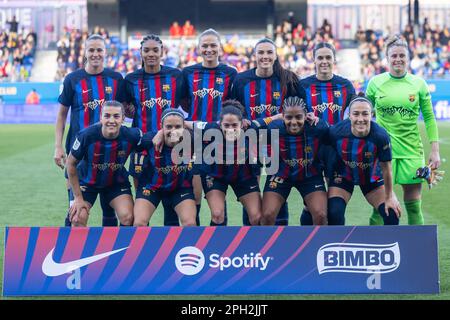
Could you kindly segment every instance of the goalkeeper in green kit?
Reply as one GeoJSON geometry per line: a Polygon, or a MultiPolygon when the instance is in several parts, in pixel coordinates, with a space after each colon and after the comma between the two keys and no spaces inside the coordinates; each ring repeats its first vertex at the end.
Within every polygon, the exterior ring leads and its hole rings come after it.
{"type": "MultiPolygon", "coordinates": [[[[423,225],[424,221],[421,206],[421,189],[423,178],[427,180],[430,187],[442,178],[443,171],[436,171],[440,165],[440,160],[438,138],[438,131],[432,107],[431,97],[426,83],[422,78],[408,73],[409,57],[408,44],[399,37],[394,37],[386,41],[386,55],[389,65],[389,71],[374,77],[370,80],[365,94],[373,103],[377,123],[386,129],[390,136],[392,148],[392,166],[394,183],[402,185],[403,190],[405,207],[407,211],[409,225],[423,225]],[[431,151],[428,161],[428,166],[425,166],[423,146],[419,132],[418,123],[419,112],[422,112],[426,128],[427,137],[431,144],[431,151]]],[[[383,219],[375,209],[370,220],[370,225],[383,225],[383,219]]]]}

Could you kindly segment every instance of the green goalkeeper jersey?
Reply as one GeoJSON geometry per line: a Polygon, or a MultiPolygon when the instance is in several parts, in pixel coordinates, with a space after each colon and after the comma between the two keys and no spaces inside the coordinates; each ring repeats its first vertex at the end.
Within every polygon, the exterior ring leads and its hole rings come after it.
{"type": "Polygon", "coordinates": [[[430,142],[438,140],[438,132],[435,118],[432,107],[431,97],[426,83],[422,78],[408,73],[404,76],[400,78],[393,77],[388,71],[372,78],[369,82],[366,92],[366,96],[372,101],[375,109],[377,123],[386,129],[391,139],[392,151],[393,158],[424,158],[423,146],[418,127],[418,122],[419,112],[422,112],[426,128],[428,138],[430,142]]]}

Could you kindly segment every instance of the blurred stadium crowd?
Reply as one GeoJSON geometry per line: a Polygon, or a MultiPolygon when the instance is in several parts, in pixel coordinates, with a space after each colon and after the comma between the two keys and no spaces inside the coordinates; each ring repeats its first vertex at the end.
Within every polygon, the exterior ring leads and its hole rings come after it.
{"type": "Polygon", "coordinates": [[[37,38],[37,34],[31,30],[27,32],[23,29],[19,30],[15,15],[11,21],[7,22],[10,26],[8,31],[0,29],[0,81],[9,81],[13,82],[18,81],[26,81],[29,79],[34,59],[36,48],[37,38]]]}
{"type": "MultiPolygon", "coordinates": [[[[278,48],[278,55],[281,64],[300,75],[307,75],[314,72],[312,49],[317,42],[325,41],[331,43],[339,50],[341,46],[340,41],[334,38],[331,24],[326,19],[318,30],[312,31],[311,27],[285,20],[275,28],[274,40],[278,48]]],[[[410,71],[425,78],[450,77],[450,32],[447,26],[436,26],[432,29],[426,18],[416,38],[411,26],[407,25],[401,34],[408,41],[411,57],[410,71]]],[[[36,49],[36,36],[35,32],[21,33],[13,30],[14,24],[12,24],[8,33],[2,29],[0,33],[0,78],[4,81],[25,81],[29,79],[36,49]]],[[[369,79],[376,74],[386,71],[387,65],[383,44],[391,32],[389,26],[384,33],[371,30],[364,30],[359,26],[354,39],[361,57],[361,81],[369,79]]],[[[70,30],[66,27],[61,33],[57,46],[58,53],[57,58],[58,69],[54,79],[61,82],[65,75],[81,67],[83,63],[84,42],[90,33],[86,30],[82,31],[76,29],[70,30]]],[[[99,33],[105,38],[107,45],[106,65],[124,75],[139,68],[141,63],[138,49],[125,50],[121,48],[117,37],[110,37],[108,30],[97,26],[91,33],[99,33]]],[[[255,67],[252,46],[242,44],[238,34],[224,37],[222,61],[233,66],[240,72],[255,67]]],[[[190,45],[180,41],[178,45],[165,45],[164,64],[181,68],[201,61],[194,42],[190,45]]],[[[195,38],[196,30],[188,19],[183,26],[174,21],[168,30],[170,39],[195,38]]]]}

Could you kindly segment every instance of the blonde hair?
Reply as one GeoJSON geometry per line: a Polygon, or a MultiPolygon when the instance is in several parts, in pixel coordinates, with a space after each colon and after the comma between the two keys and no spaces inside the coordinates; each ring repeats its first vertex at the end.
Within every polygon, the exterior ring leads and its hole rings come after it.
{"type": "Polygon", "coordinates": [[[219,33],[215,30],[211,28],[208,29],[201,33],[198,39],[199,39],[199,45],[201,41],[201,39],[205,36],[212,35],[216,37],[218,39],[219,45],[221,42],[221,38],[219,33]]]}
{"type": "Polygon", "coordinates": [[[403,47],[407,49],[408,53],[409,52],[409,48],[407,42],[399,36],[397,35],[396,35],[389,37],[386,41],[386,54],[387,58],[389,56],[388,53],[390,49],[390,48],[400,46],[398,47],[403,47]]]}

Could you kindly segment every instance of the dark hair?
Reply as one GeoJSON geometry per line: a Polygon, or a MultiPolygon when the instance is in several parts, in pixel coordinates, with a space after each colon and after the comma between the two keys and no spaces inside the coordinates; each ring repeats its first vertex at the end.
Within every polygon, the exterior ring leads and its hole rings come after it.
{"type": "Polygon", "coordinates": [[[292,96],[288,97],[283,101],[282,110],[285,110],[286,108],[295,107],[300,107],[303,111],[307,112],[307,109],[305,101],[300,97],[296,96],[292,96]]]}
{"type": "MultiPolygon", "coordinates": [[[[284,90],[285,87],[291,90],[291,92],[295,92],[297,87],[299,83],[299,79],[297,75],[293,72],[282,67],[279,61],[278,56],[274,63],[273,67],[273,71],[275,75],[279,78],[281,90],[284,90]]],[[[255,50],[258,45],[262,43],[269,43],[273,45],[276,49],[277,47],[272,40],[267,38],[263,38],[257,42],[255,46],[255,50]]]]}
{"type": "MultiPolygon", "coordinates": [[[[87,44],[87,42],[95,40],[101,40],[106,47],[106,42],[104,38],[101,35],[97,34],[92,34],[85,40],[85,44],[87,44]]],[[[86,55],[84,55],[83,60],[83,64],[86,64],[87,60],[86,55]]]]}
{"type": "Polygon", "coordinates": [[[240,122],[243,118],[244,108],[241,103],[237,100],[233,99],[229,99],[222,102],[222,109],[220,115],[220,122],[222,121],[224,116],[228,114],[231,114],[237,116],[240,122]]]}
{"type": "Polygon", "coordinates": [[[180,110],[173,108],[166,108],[163,112],[161,116],[161,124],[163,124],[165,119],[166,118],[173,115],[181,117],[184,122],[184,115],[180,110]]]}
{"type": "Polygon", "coordinates": [[[121,102],[114,100],[107,100],[109,101],[105,101],[102,107],[102,112],[103,114],[103,110],[107,107],[120,107],[121,109],[122,115],[126,114],[125,113],[124,106],[121,102]]]}
{"type": "Polygon", "coordinates": [[[368,99],[364,93],[365,92],[360,92],[357,94],[352,96],[348,106],[349,113],[351,110],[351,106],[356,102],[364,102],[368,103],[372,111],[373,107],[373,105],[371,101],[368,99]]]}
{"type": "Polygon", "coordinates": [[[330,49],[333,53],[334,59],[336,58],[336,51],[335,47],[331,44],[327,42],[320,42],[315,45],[313,51],[313,57],[314,59],[316,55],[316,51],[322,48],[326,48],[330,49]]]}
{"type": "Polygon", "coordinates": [[[388,58],[388,53],[389,49],[396,46],[405,47],[409,53],[409,48],[407,42],[397,35],[396,35],[389,37],[386,41],[386,55],[388,58]]]}
{"type": "MultiPolygon", "coordinates": [[[[147,41],[152,40],[158,42],[160,45],[162,50],[163,44],[163,43],[161,39],[156,35],[152,34],[146,36],[141,40],[140,45],[140,51],[142,51],[143,44],[147,41]]],[[[144,67],[144,62],[141,55],[141,65],[143,69],[144,67]]]]}

